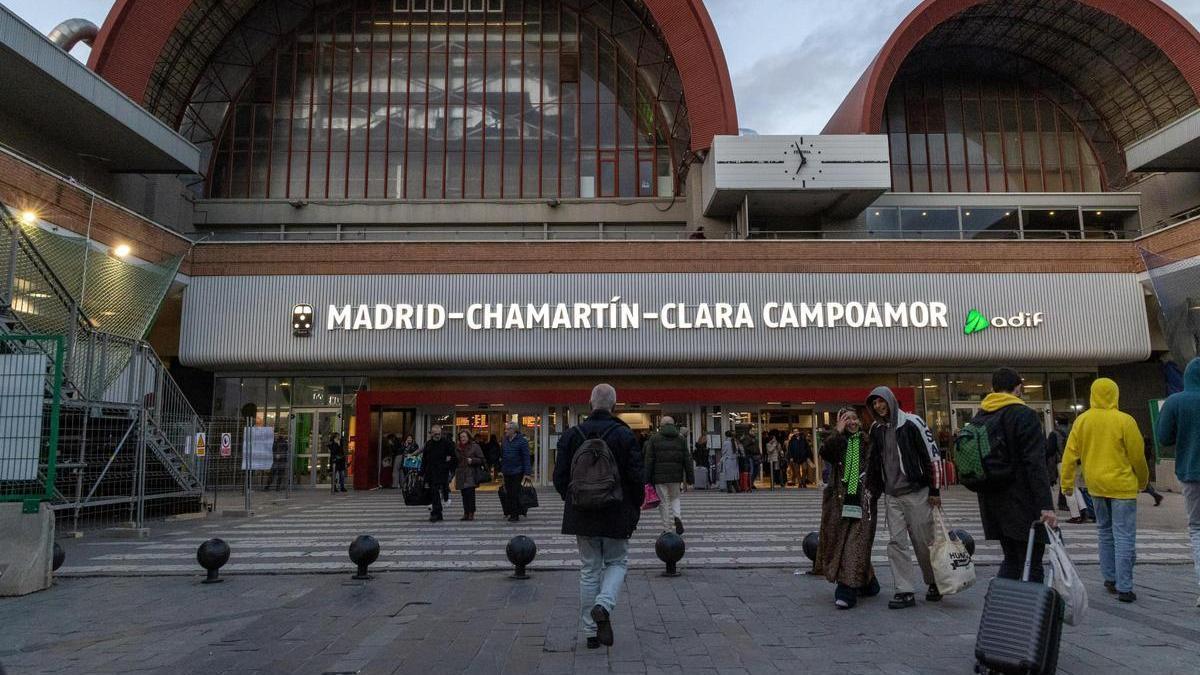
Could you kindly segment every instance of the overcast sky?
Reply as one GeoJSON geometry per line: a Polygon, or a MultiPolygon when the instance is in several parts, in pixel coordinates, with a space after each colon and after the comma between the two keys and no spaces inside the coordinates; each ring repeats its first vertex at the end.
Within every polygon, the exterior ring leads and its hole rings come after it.
{"type": "MultiPolygon", "coordinates": [[[[740,125],[764,133],[818,133],[902,18],[917,5],[920,0],[705,0],[714,20],[729,64],[736,95],[740,125]]],[[[82,17],[101,24],[113,0],[0,0],[44,33],[65,18],[82,17]]],[[[1193,23],[1200,23],[1200,0],[1167,0],[1193,23]]],[[[86,60],[87,48],[81,45],[74,54],[86,60]]]]}

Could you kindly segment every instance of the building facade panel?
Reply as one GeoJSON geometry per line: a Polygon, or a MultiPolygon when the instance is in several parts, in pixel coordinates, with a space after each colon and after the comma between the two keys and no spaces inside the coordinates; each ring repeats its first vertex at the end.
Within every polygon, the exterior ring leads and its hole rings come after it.
{"type": "Polygon", "coordinates": [[[543,275],[206,277],[194,279],[185,296],[180,356],[185,365],[216,370],[256,369],[379,370],[617,369],[823,367],[889,367],[1010,362],[1033,364],[1097,364],[1144,360],[1151,353],[1142,290],[1133,275],[799,275],[771,274],[543,275]],[[293,308],[305,315],[293,324],[293,308]]]}

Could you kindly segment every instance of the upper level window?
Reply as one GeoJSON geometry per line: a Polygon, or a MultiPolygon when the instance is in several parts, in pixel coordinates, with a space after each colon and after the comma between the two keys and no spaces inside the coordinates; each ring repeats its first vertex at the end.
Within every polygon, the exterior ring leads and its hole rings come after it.
{"type": "Polygon", "coordinates": [[[635,3],[620,0],[355,0],[320,5],[295,33],[282,38],[232,100],[213,147],[207,190],[210,197],[292,199],[516,199],[674,196],[690,135],[678,76],[662,42],[635,3]]]}
{"type": "Polygon", "coordinates": [[[894,192],[1100,192],[1104,183],[1101,167],[1091,145],[1074,120],[1046,95],[1019,83],[978,79],[943,79],[935,75],[898,78],[888,96],[885,125],[890,141],[894,192]]]}

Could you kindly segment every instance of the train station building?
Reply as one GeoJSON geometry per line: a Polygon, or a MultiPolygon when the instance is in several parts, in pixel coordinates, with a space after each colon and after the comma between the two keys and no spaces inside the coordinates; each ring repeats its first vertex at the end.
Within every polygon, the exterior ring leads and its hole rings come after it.
{"type": "MultiPolygon", "coordinates": [[[[840,405],[863,403],[870,388],[886,384],[946,442],[977,409],[997,365],[1021,369],[1029,401],[1047,420],[1086,409],[1091,380],[1113,376],[1123,387],[1122,407],[1148,425],[1151,401],[1165,397],[1173,365],[1197,352],[1190,315],[1200,243],[1200,32],[1160,0],[925,0],[895,29],[824,128],[767,136],[740,129],[734,89],[718,35],[701,0],[117,0],[103,25],[59,37],[95,41],[86,67],[0,7],[0,69],[22,77],[29,99],[0,101],[0,199],[12,214],[8,239],[33,242],[48,270],[80,281],[50,290],[29,273],[9,275],[5,312],[47,332],[83,310],[90,329],[150,342],[199,415],[244,416],[288,433],[299,456],[297,482],[326,481],[325,440],[335,431],[350,440],[356,489],[390,483],[380,451],[388,435],[423,437],[433,424],[497,436],[511,419],[531,438],[539,480],[549,479],[557,437],[587,413],[587,391],[600,380],[617,387],[620,414],[634,429],[649,430],[666,414],[713,445],[727,429],[823,431],[840,405]]],[[[809,71],[778,87],[798,86],[823,75],[809,71]]]]}

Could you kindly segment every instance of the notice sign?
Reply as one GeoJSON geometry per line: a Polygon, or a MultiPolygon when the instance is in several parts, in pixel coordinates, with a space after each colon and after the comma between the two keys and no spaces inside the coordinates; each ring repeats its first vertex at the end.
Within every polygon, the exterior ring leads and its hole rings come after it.
{"type": "Polygon", "coordinates": [[[42,438],[43,404],[45,396],[45,384],[48,360],[44,355],[0,355],[0,408],[3,412],[0,421],[0,482],[37,480],[38,464],[42,438]]]}
{"type": "Polygon", "coordinates": [[[227,433],[222,433],[221,438],[220,455],[222,458],[226,458],[230,457],[232,453],[231,438],[231,434],[227,433]]]}
{"type": "Polygon", "coordinates": [[[206,435],[204,432],[196,433],[194,445],[195,447],[195,453],[197,457],[202,457],[206,456],[206,435]]]}
{"type": "Polygon", "coordinates": [[[243,451],[242,470],[268,470],[272,468],[273,458],[272,448],[274,439],[274,429],[270,427],[246,427],[243,437],[243,451]]]}

